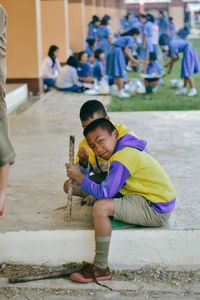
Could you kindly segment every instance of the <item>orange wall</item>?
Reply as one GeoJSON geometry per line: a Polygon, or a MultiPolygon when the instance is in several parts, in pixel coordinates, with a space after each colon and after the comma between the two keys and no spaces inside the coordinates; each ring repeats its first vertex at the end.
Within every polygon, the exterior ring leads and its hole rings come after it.
{"type": "Polygon", "coordinates": [[[39,10],[37,15],[37,11],[35,11],[39,9],[39,0],[1,0],[1,4],[3,5],[6,10],[8,14],[8,22],[7,31],[8,35],[7,50],[7,60],[8,78],[31,78],[40,77],[41,73],[41,65],[40,56],[38,52],[41,47],[41,40],[38,34],[38,28],[40,21],[38,19],[40,15],[39,10]]]}
{"type": "Polygon", "coordinates": [[[59,48],[59,58],[58,56],[59,61],[64,62],[66,61],[67,54],[68,50],[67,39],[67,27],[66,20],[68,20],[68,16],[64,16],[66,15],[65,5],[65,1],[64,0],[60,1],[52,0],[42,0],[41,3],[42,28],[42,37],[43,49],[42,54],[43,58],[47,56],[48,50],[51,45],[57,45],[59,48]]]}
{"type": "Polygon", "coordinates": [[[86,25],[84,13],[85,14],[83,3],[84,5],[84,0],[76,1],[78,0],[72,1],[74,0],[68,0],[68,6],[69,26],[69,45],[73,52],[78,52],[84,49],[86,34],[86,25]]]}

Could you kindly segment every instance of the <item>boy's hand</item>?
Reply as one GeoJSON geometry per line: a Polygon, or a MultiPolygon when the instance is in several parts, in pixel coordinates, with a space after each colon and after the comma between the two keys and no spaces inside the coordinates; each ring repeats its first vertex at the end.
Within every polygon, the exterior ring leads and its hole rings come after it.
{"type": "Polygon", "coordinates": [[[87,204],[87,205],[92,206],[96,200],[92,195],[87,195],[89,196],[86,196],[84,200],[87,204]]]}
{"type": "Polygon", "coordinates": [[[81,173],[78,166],[76,165],[72,165],[67,163],[66,165],[65,163],[66,168],[66,172],[68,177],[71,179],[76,180],[80,185],[84,177],[83,173],[82,175],[81,173]]]}
{"type": "Polygon", "coordinates": [[[89,152],[86,148],[82,147],[81,147],[78,153],[79,161],[81,165],[85,168],[87,167],[89,155],[89,152]]]}

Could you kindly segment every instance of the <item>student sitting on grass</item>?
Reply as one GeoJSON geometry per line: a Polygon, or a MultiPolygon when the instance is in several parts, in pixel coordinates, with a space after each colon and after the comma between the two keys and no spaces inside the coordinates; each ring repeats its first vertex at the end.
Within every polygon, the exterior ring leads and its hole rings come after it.
{"type": "Polygon", "coordinates": [[[95,58],[96,60],[94,64],[93,73],[93,77],[98,80],[96,81],[101,81],[105,74],[104,59],[105,55],[102,49],[97,49],[95,52],[95,58]]]}
{"type": "Polygon", "coordinates": [[[77,68],[78,63],[77,60],[75,56],[70,56],[67,61],[65,66],[61,68],[57,81],[56,85],[59,91],[74,92],[80,92],[82,89],[82,87],[81,87],[78,79],[77,68]]]}
{"type": "Polygon", "coordinates": [[[78,54],[78,66],[77,68],[79,79],[81,82],[90,83],[94,82],[94,78],[92,76],[92,71],[88,62],[87,63],[88,57],[88,55],[86,51],[83,51],[78,54]]]}
{"type": "MultiPolygon", "coordinates": [[[[104,180],[107,175],[108,165],[107,161],[95,155],[93,151],[88,144],[86,139],[84,138],[79,145],[78,150],[76,157],[75,162],[79,167],[80,171],[84,174],[88,174],[89,178],[100,184],[104,180]],[[89,175],[92,171],[94,175],[89,175]]],[[[110,119],[103,104],[97,100],[89,100],[83,104],[80,110],[80,119],[83,129],[90,123],[94,120],[100,118],[104,118],[110,120],[110,119]]],[[[75,180],[74,185],[73,194],[77,196],[84,196],[87,203],[90,204],[91,200],[92,202],[94,198],[81,190],[81,186],[75,180]]],[[[134,135],[134,132],[127,128],[122,124],[114,124],[117,129],[120,137],[128,133],[134,135]]],[[[68,185],[69,183],[67,179],[64,184],[64,190],[67,194],[68,190],[68,185]]]]}
{"type": "Polygon", "coordinates": [[[149,154],[145,152],[146,142],[135,137],[129,134],[126,134],[120,138],[119,133],[112,123],[104,118],[93,120],[84,130],[84,135],[89,145],[94,152],[96,156],[100,157],[108,162],[108,174],[105,180],[100,184],[95,183],[81,173],[78,166],[74,165],[66,164],[67,174],[68,177],[75,180],[81,185],[81,189],[90,194],[97,200],[94,205],[93,214],[96,247],[95,256],[93,264],[83,265],[79,272],[71,274],[70,279],[79,282],[87,283],[97,280],[106,280],[111,279],[111,274],[108,265],[108,256],[112,227],[109,217],[111,216],[120,221],[142,226],[161,226],[167,223],[175,206],[176,196],[176,191],[170,179],[167,174],[158,162],[149,154]]]}

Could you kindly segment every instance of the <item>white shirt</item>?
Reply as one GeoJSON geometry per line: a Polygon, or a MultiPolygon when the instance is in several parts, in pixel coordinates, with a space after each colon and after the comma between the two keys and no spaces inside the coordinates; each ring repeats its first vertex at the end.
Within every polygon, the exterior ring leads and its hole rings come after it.
{"type": "Polygon", "coordinates": [[[68,88],[73,86],[74,84],[79,85],[78,76],[76,68],[73,67],[68,65],[63,66],[59,72],[58,78],[56,84],[58,88],[68,88]]]}
{"type": "Polygon", "coordinates": [[[49,56],[47,57],[43,60],[42,69],[42,74],[43,78],[51,78],[56,79],[58,76],[58,72],[61,68],[59,61],[56,58],[54,66],[52,69],[53,62],[52,60],[49,56]]]}

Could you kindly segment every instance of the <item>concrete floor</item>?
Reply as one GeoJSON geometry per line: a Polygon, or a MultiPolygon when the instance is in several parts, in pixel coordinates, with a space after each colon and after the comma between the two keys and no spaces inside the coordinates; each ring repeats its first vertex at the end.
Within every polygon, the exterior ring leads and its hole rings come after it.
{"type": "MultiPolygon", "coordinates": [[[[27,110],[13,113],[10,117],[12,141],[17,154],[15,166],[11,167],[7,194],[8,206],[6,217],[0,221],[0,232],[5,232],[23,230],[33,230],[82,229],[92,228],[91,207],[81,207],[76,198],[73,210],[73,222],[65,223],[63,219],[64,209],[58,209],[66,205],[66,196],[61,188],[66,177],[64,164],[68,161],[68,141],[70,133],[76,135],[76,149],[82,137],[82,130],[79,119],[79,109],[86,100],[94,98],[83,95],[66,94],[53,91],[34,104],[27,110]]],[[[172,111],[170,112],[120,112],[110,113],[111,118],[114,122],[123,123],[134,131],[138,136],[147,140],[149,152],[162,164],[169,174],[178,192],[176,208],[169,224],[162,229],[200,229],[200,192],[199,188],[200,168],[199,152],[200,140],[200,111],[172,111]]],[[[109,96],[104,97],[96,96],[95,98],[100,100],[106,105],[109,101],[109,96]]]]}

